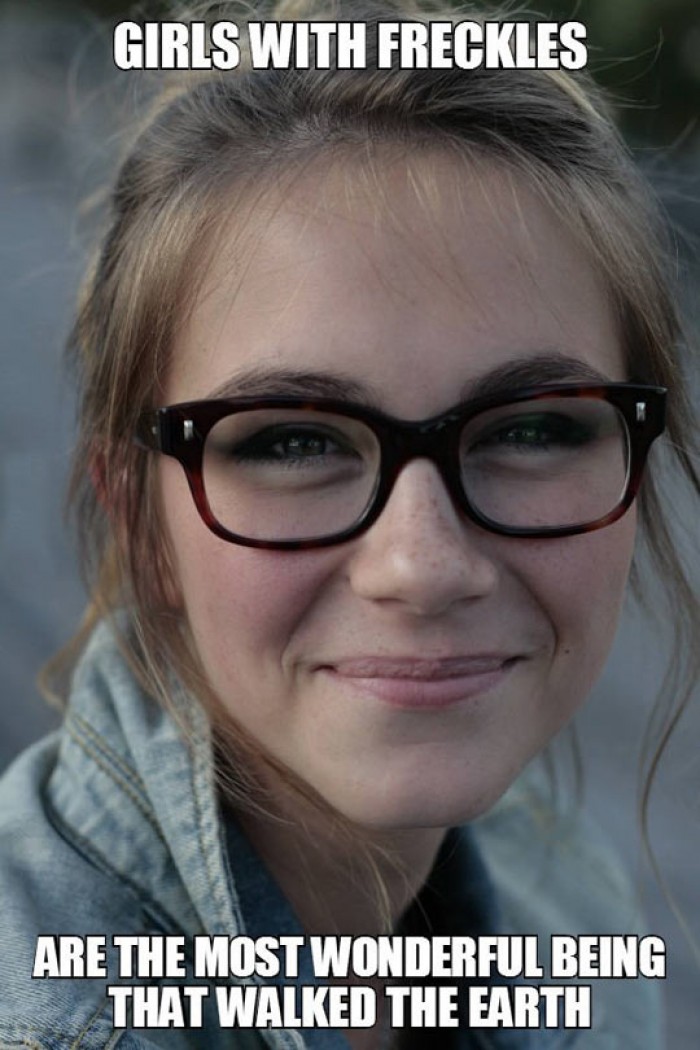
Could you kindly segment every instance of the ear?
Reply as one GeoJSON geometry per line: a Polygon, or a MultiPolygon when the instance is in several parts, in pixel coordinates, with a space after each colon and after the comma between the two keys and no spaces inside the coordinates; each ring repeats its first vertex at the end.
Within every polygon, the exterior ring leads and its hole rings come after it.
{"type": "Polygon", "coordinates": [[[116,533],[128,527],[126,520],[128,469],[126,465],[115,467],[109,463],[107,454],[103,446],[95,445],[89,457],[88,474],[98,502],[110,519],[116,533]]]}
{"type": "Polygon", "coordinates": [[[97,499],[102,508],[109,514],[110,509],[110,501],[108,494],[106,479],[106,466],[104,453],[101,451],[94,450],[90,457],[88,473],[97,499]]]}
{"type": "Polygon", "coordinates": [[[89,456],[87,471],[95,497],[107,520],[108,528],[115,559],[120,568],[120,574],[129,562],[129,538],[130,532],[127,507],[127,471],[125,467],[115,470],[103,446],[95,444],[89,456]]]}
{"type": "MultiPolygon", "coordinates": [[[[90,458],[89,476],[98,501],[109,519],[120,561],[125,565],[133,564],[135,535],[134,524],[130,519],[128,492],[128,467],[124,464],[110,471],[104,449],[96,448],[90,458]]],[[[144,543],[144,552],[136,554],[136,567],[133,571],[138,571],[140,585],[139,589],[149,594],[149,603],[169,612],[181,613],[184,606],[166,530],[161,526],[162,516],[156,509],[151,528],[158,531],[158,535],[140,536],[140,545],[144,543]],[[139,567],[137,563],[143,560],[144,564],[139,567]]],[[[145,482],[155,484],[155,477],[151,475],[145,482]]],[[[157,493],[152,493],[150,498],[159,503],[157,493]]]]}

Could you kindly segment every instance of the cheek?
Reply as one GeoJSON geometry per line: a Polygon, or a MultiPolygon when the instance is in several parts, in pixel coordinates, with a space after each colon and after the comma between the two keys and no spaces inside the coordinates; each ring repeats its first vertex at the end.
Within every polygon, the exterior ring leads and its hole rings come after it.
{"type": "Polygon", "coordinates": [[[536,541],[530,550],[526,569],[521,570],[521,580],[526,574],[528,588],[549,622],[553,638],[552,669],[555,683],[568,694],[568,700],[562,699],[572,710],[583,701],[602,670],[613,640],[626,590],[634,547],[636,528],[636,517],[634,508],[615,524],[599,531],[556,541],[536,541]]]}
{"type": "Polygon", "coordinates": [[[199,517],[185,482],[174,472],[164,470],[162,484],[163,503],[174,560],[180,606],[186,615],[207,677],[221,698],[255,690],[284,669],[289,640],[305,623],[328,588],[328,579],[335,571],[338,555],[333,549],[297,552],[265,551],[225,542],[209,531],[199,517]]]}
{"type": "Polygon", "coordinates": [[[211,682],[223,700],[243,688],[247,692],[274,680],[277,686],[280,670],[284,673],[289,642],[309,613],[325,577],[324,567],[310,563],[307,554],[302,565],[296,555],[256,550],[223,543],[212,536],[213,543],[205,542],[185,550],[179,566],[184,603],[195,642],[211,682]]]}

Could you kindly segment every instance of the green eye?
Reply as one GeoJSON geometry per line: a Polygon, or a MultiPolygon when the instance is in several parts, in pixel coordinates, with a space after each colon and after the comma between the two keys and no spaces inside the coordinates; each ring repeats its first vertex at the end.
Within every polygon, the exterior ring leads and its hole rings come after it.
{"type": "Polygon", "coordinates": [[[267,463],[292,466],[304,464],[311,461],[353,455],[353,451],[343,440],[342,436],[317,428],[281,425],[265,428],[232,446],[228,453],[231,459],[244,464],[267,463]]]}
{"type": "Polygon", "coordinates": [[[331,443],[327,436],[311,432],[301,432],[295,434],[293,433],[277,441],[269,447],[270,452],[281,458],[313,458],[325,455],[335,450],[336,446],[331,443]]]}
{"type": "Polygon", "coordinates": [[[577,447],[591,441],[596,435],[590,424],[559,413],[544,412],[536,414],[531,414],[502,421],[479,437],[472,448],[496,447],[527,450],[547,450],[553,448],[568,448],[577,447]]]}

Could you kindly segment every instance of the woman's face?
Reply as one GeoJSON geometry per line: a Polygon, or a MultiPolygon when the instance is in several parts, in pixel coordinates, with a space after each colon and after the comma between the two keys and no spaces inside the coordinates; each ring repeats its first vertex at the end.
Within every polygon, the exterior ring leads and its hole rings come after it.
{"type": "MultiPolygon", "coordinates": [[[[582,703],[600,670],[611,643],[631,559],[635,527],[634,513],[595,533],[559,539],[521,539],[488,534],[455,509],[433,464],[415,459],[402,470],[380,519],[363,535],[336,547],[292,552],[250,549],[222,541],[207,529],[198,516],[179,463],[161,456],[161,489],[179,591],[205,671],[224,707],[255,739],[352,820],[377,828],[441,827],[468,819],[486,810],[582,703]]],[[[310,172],[254,226],[243,263],[233,233],[217,256],[193,314],[176,342],[163,404],[229,393],[289,393],[291,374],[323,377],[398,418],[426,419],[450,408],[486,377],[522,371],[528,384],[538,380],[625,379],[615,318],[597,276],[558,218],[523,185],[486,167],[471,172],[444,157],[385,164],[379,185],[346,170],[310,172]]]]}

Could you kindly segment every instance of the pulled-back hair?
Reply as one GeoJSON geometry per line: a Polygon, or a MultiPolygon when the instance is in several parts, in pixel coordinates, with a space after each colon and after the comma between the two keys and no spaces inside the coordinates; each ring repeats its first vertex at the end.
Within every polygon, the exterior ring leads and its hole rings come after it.
{"type": "MultiPolygon", "coordinates": [[[[93,622],[128,605],[137,634],[129,653],[150,693],[167,703],[169,673],[173,668],[196,694],[207,697],[207,688],[186,624],[168,599],[170,561],[154,483],[153,460],[132,443],[139,414],[156,404],[174,335],[192,307],[219,234],[233,216],[249,214],[267,189],[323,158],[354,158],[370,173],[387,145],[408,157],[417,151],[444,151],[466,166],[483,159],[521,178],[544,199],[590,257],[616,310],[629,380],[669,387],[667,469],[675,467],[697,496],[700,484],[693,462],[691,419],[681,367],[682,331],[675,303],[669,247],[657,206],[612,123],[600,94],[588,75],[532,69],[378,69],[369,31],[367,69],[252,70],[244,61],[235,71],[159,75],[160,85],[127,150],[112,193],[106,230],[85,285],[71,343],[81,382],[80,433],[70,494],[80,530],[91,604],[71,656],[79,650],[93,622]]],[[[675,547],[659,493],[659,456],[652,459],[640,499],[640,521],[647,557],[635,560],[632,585],[640,598],[654,574],[667,597],[675,642],[654,725],[649,774],[699,675],[700,608],[675,547]]],[[[457,19],[454,10],[380,3],[309,4],[281,5],[254,17],[363,20],[372,25],[384,18],[457,19]]],[[[258,751],[241,728],[229,726],[228,736],[243,755],[258,751]]],[[[215,14],[241,23],[239,7],[218,3],[215,14]]]]}

